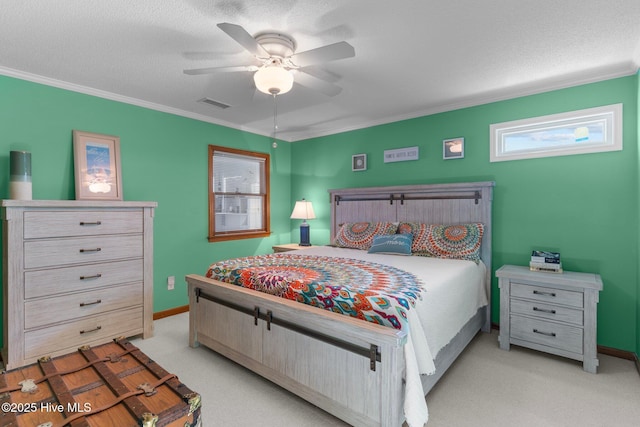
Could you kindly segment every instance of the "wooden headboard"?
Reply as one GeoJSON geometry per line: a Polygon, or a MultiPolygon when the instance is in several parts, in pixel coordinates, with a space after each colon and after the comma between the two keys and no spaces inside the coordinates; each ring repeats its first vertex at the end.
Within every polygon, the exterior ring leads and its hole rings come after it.
{"type": "Polygon", "coordinates": [[[484,223],[484,233],[481,249],[481,257],[487,268],[487,286],[490,293],[492,272],[492,206],[494,181],[481,182],[434,184],[337,189],[329,190],[331,203],[331,239],[332,243],[340,225],[349,222],[389,221],[394,222],[419,222],[433,224],[458,224],[476,222],[484,223]]]}

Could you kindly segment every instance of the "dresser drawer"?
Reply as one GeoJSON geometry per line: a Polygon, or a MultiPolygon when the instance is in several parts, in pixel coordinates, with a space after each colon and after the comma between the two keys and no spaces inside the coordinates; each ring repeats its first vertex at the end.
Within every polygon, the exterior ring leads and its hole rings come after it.
{"type": "Polygon", "coordinates": [[[579,292],[563,290],[538,286],[528,285],[517,283],[511,283],[511,297],[524,298],[538,301],[557,304],[561,304],[574,307],[582,308],[584,304],[583,299],[583,293],[579,292]]]}
{"type": "Polygon", "coordinates": [[[545,319],[549,319],[572,324],[579,326],[583,326],[583,311],[566,307],[553,305],[534,301],[514,299],[511,299],[511,312],[517,314],[521,314],[545,319]]]}
{"type": "Polygon", "coordinates": [[[75,349],[90,342],[98,340],[105,342],[119,336],[133,336],[143,332],[143,307],[135,308],[106,313],[101,315],[83,318],[73,322],[25,332],[24,337],[24,352],[26,360],[56,353],[62,353],[70,349],[75,349]]]}
{"type": "Polygon", "coordinates": [[[108,211],[76,210],[67,210],[63,211],[29,211],[24,213],[24,239],[62,237],[138,233],[143,232],[143,220],[142,211],[108,211]]]}
{"type": "Polygon", "coordinates": [[[57,268],[29,271],[25,272],[25,298],[29,299],[72,292],[87,291],[102,287],[134,282],[143,282],[143,260],[139,258],[134,260],[116,261],[70,267],[57,268]]]}
{"type": "Polygon", "coordinates": [[[62,322],[82,317],[100,314],[105,312],[143,304],[142,283],[136,283],[132,284],[107,288],[55,297],[32,300],[25,303],[25,328],[29,329],[44,326],[51,323],[51,319],[56,319],[56,322],[62,322]]]}
{"type": "Polygon", "coordinates": [[[120,259],[143,257],[143,238],[139,235],[124,235],[118,236],[83,237],[78,238],[24,241],[24,260],[25,268],[40,268],[85,263],[101,262],[120,259]]]}
{"type": "Polygon", "coordinates": [[[514,338],[571,352],[578,354],[583,354],[583,330],[582,328],[518,316],[513,315],[511,318],[511,337],[514,338]]]}

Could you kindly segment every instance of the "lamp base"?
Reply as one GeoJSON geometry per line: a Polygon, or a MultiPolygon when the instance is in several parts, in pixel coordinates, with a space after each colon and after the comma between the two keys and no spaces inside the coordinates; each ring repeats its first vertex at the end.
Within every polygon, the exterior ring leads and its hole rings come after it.
{"type": "Polygon", "coordinates": [[[28,181],[9,181],[9,198],[17,200],[32,200],[32,182],[28,181]]]}
{"type": "Polygon", "coordinates": [[[300,241],[299,246],[311,246],[310,241],[310,229],[309,224],[304,221],[303,222],[300,226],[300,241]]]}

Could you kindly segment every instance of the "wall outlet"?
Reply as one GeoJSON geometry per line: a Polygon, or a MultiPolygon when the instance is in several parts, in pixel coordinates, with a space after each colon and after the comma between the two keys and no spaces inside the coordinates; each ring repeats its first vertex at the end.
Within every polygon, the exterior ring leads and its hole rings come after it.
{"type": "Polygon", "coordinates": [[[170,290],[174,290],[175,286],[175,276],[169,276],[167,280],[167,289],[170,290]]]}

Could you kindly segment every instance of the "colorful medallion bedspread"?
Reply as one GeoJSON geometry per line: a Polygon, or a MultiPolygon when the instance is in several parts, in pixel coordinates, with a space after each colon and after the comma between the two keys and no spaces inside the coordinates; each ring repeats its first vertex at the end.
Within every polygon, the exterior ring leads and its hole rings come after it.
{"type": "Polygon", "coordinates": [[[227,260],[212,264],[207,272],[207,277],[267,293],[379,324],[399,329],[406,328],[408,317],[407,312],[421,296],[422,288],[420,280],[412,274],[391,266],[354,259],[324,256],[314,256],[280,253],[227,260]]]}

